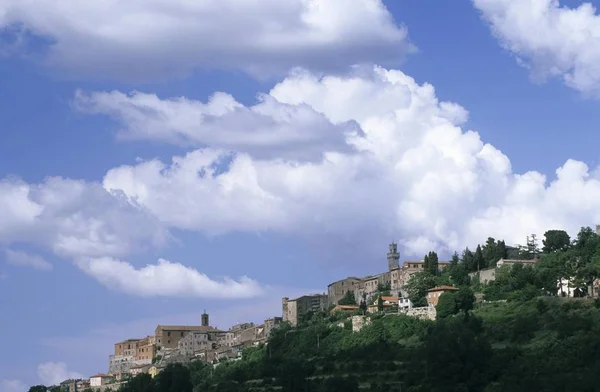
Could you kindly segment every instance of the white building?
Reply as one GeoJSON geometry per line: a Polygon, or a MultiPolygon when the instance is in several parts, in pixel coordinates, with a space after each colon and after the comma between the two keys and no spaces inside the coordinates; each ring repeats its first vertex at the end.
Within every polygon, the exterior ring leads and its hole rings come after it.
{"type": "Polygon", "coordinates": [[[97,375],[90,377],[90,387],[100,387],[107,384],[112,380],[112,376],[105,374],[97,374],[97,375]]]}

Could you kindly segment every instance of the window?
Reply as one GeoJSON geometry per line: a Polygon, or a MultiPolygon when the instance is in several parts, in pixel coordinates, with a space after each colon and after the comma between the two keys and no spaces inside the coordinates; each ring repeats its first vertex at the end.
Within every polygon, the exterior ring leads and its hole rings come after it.
{"type": "Polygon", "coordinates": [[[167,335],[168,336],[170,337],[171,336],[171,332],[168,332],[167,335]]]}
{"type": "Polygon", "coordinates": [[[171,340],[168,340],[168,344],[172,343],[171,342],[171,340]]]}
{"type": "Polygon", "coordinates": [[[184,332],[181,332],[181,337],[185,336],[184,335],[184,332]]]}

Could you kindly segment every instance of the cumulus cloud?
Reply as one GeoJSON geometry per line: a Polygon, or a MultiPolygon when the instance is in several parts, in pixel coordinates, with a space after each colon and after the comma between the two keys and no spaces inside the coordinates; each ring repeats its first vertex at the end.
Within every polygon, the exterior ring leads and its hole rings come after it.
{"type": "Polygon", "coordinates": [[[397,25],[381,0],[262,0],[250,1],[228,0],[212,1],[156,0],[150,2],[143,0],[97,2],[70,0],[2,0],[0,4],[0,27],[10,28],[17,42],[24,46],[30,36],[45,40],[48,46],[45,61],[71,75],[80,74],[146,81],[170,75],[186,74],[197,68],[212,69],[216,68],[239,69],[260,76],[284,72],[295,66],[324,70],[331,70],[362,62],[397,63],[411,46],[407,42],[407,30],[402,26],[397,25]]]}
{"type": "Polygon", "coordinates": [[[70,379],[82,379],[85,377],[78,373],[69,370],[66,363],[62,362],[46,362],[38,365],[37,372],[39,378],[43,385],[50,386],[59,384],[63,381],[70,379]]]}
{"type": "MultiPolygon", "coordinates": [[[[0,181],[0,216],[0,242],[8,245],[18,242],[33,243],[48,248],[58,255],[74,261],[77,266],[105,286],[128,294],[144,296],[170,296],[219,297],[235,298],[259,295],[261,291],[258,283],[246,277],[237,280],[227,279],[215,281],[191,268],[164,260],[155,265],[137,269],[131,264],[112,258],[163,245],[171,238],[168,229],[144,207],[126,197],[122,192],[108,192],[100,184],[52,177],[39,184],[28,184],[18,179],[7,179],[0,181]]],[[[6,249],[4,253],[9,264],[47,270],[53,267],[39,256],[20,251],[6,249]]]]}
{"type": "Polygon", "coordinates": [[[137,269],[127,262],[111,258],[99,258],[78,261],[79,267],[104,285],[111,288],[131,295],[145,297],[157,296],[174,297],[230,298],[247,298],[262,295],[262,290],[258,283],[245,276],[237,280],[225,278],[221,281],[214,280],[192,268],[186,267],[181,264],[159,259],[157,265],[150,265],[137,269]]]}
{"type": "Polygon", "coordinates": [[[5,249],[5,255],[7,263],[16,266],[26,267],[30,267],[39,270],[43,270],[45,271],[52,270],[53,266],[41,256],[21,251],[17,251],[9,249],[5,249]]]}
{"type": "Polygon", "coordinates": [[[0,392],[25,392],[29,389],[28,388],[24,383],[18,380],[1,380],[0,383],[0,392]]]}
{"type": "Polygon", "coordinates": [[[574,8],[562,6],[558,0],[473,0],[474,5],[481,13],[485,21],[490,24],[493,33],[498,39],[503,47],[516,55],[519,63],[531,69],[534,78],[542,80],[548,77],[559,77],[570,87],[587,94],[600,97],[600,17],[591,3],[585,2],[574,8]]]}
{"type": "Polygon", "coordinates": [[[326,245],[339,250],[339,241],[359,248],[370,242],[399,238],[406,252],[418,255],[432,249],[448,252],[484,241],[487,235],[505,239],[510,243],[522,243],[527,235],[558,227],[573,232],[581,226],[600,222],[600,182],[596,172],[590,172],[584,163],[571,160],[557,170],[557,177],[549,180],[537,172],[513,173],[509,159],[492,145],[484,143],[476,132],[461,128],[468,118],[468,112],[456,103],[438,101],[433,86],[418,83],[400,71],[374,67],[357,69],[353,76],[320,76],[297,69],[268,93],[280,102],[291,105],[308,105],[325,116],[334,125],[354,120],[361,126],[364,136],[346,139],[355,151],[350,153],[326,152],[320,162],[302,163],[279,159],[258,159],[242,153],[233,154],[211,147],[200,149],[175,158],[169,163],[153,160],[109,170],[104,179],[105,189],[122,191],[131,199],[144,206],[168,226],[217,234],[233,231],[273,231],[326,240],[337,239],[326,245]]]}
{"type": "Polygon", "coordinates": [[[108,192],[98,183],[51,177],[38,184],[30,184],[18,179],[0,179],[0,243],[26,242],[38,244],[49,248],[57,254],[63,257],[125,255],[152,245],[160,246],[168,240],[170,234],[157,220],[142,207],[127,199],[121,192],[108,192]]]}
{"type": "Polygon", "coordinates": [[[323,150],[337,150],[348,151],[350,147],[345,139],[360,134],[360,128],[353,122],[333,125],[324,115],[316,112],[308,105],[287,105],[266,94],[259,95],[257,104],[247,108],[227,93],[216,93],[205,103],[184,98],[160,99],[156,95],[136,92],[126,94],[116,91],[87,94],[79,91],[75,97],[75,107],[86,113],[109,115],[123,126],[118,134],[122,139],[147,139],[187,146],[209,146],[238,151],[247,152],[254,156],[266,158],[285,158],[303,160],[321,159],[323,150]]]}

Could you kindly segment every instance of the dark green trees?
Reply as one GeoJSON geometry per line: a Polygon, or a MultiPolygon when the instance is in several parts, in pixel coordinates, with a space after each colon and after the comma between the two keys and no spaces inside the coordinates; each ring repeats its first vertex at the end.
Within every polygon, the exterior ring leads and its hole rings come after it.
{"type": "Polygon", "coordinates": [[[570,237],[565,230],[549,230],[544,233],[544,239],[542,240],[543,246],[542,251],[545,253],[550,253],[558,251],[566,251],[570,247],[571,241],[570,237]]]}
{"type": "Polygon", "coordinates": [[[339,306],[340,305],[347,305],[345,306],[352,305],[357,305],[357,304],[355,296],[354,291],[350,290],[348,290],[345,294],[343,298],[338,301],[339,306]]]}

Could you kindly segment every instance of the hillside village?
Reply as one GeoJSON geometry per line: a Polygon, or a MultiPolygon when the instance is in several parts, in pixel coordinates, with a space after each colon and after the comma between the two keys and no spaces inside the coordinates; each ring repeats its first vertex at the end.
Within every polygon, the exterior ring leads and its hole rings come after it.
{"type": "MultiPolygon", "coordinates": [[[[153,334],[138,338],[130,338],[114,343],[114,351],[108,358],[107,371],[83,380],[66,380],[60,384],[60,388],[72,392],[90,389],[103,392],[110,390],[115,391],[128,379],[144,372],[155,378],[168,364],[187,363],[198,360],[215,367],[224,362],[240,360],[245,349],[265,345],[274,329],[284,322],[295,328],[308,315],[318,312],[343,315],[338,326],[343,327],[349,321],[352,331],[357,332],[370,323],[370,314],[383,313],[387,315],[401,314],[421,319],[435,320],[439,298],[446,292],[457,292],[457,288],[451,285],[439,285],[427,289],[423,306],[415,306],[411,300],[408,288],[411,277],[430,268],[428,257],[433,257],[431,253],[422,260],[401,262],[397,243],[390,243],[387,255],[387,270],[377,275],[361,277],[350,277],[330,283],[326,292],[304,295],[293,299],[282,297],[282,314],[268,319],[258,326],[251,322],[234,325],[225,331],[211,326],[209,315],[206,311],[201,315],[200,325],[157,325],[153,334]]],[[[537,264],[540,260],[537,255],[527,258],[519,258],[517,247],[505,247],[504,256],[491,266],[468,273],[470,281],[484,286],[495,280],[498,271],[518,265],[525,267],[537,264]]],[[[569,297],[578,296],[569,281],[561,279],[556,285],[562,296],[569,297]]],[[[598,296],[600,281],[596,278],[588,294],[598,296]]],[[[441,271],[451,265],[451,261],[436,262],[434,269],[441,271]]],[[[596,226],[595,234],[600,236],[600,226],[596,226]]],[[[482,295],[478,295],[476,300],[483,301],[482,295]]]]}

